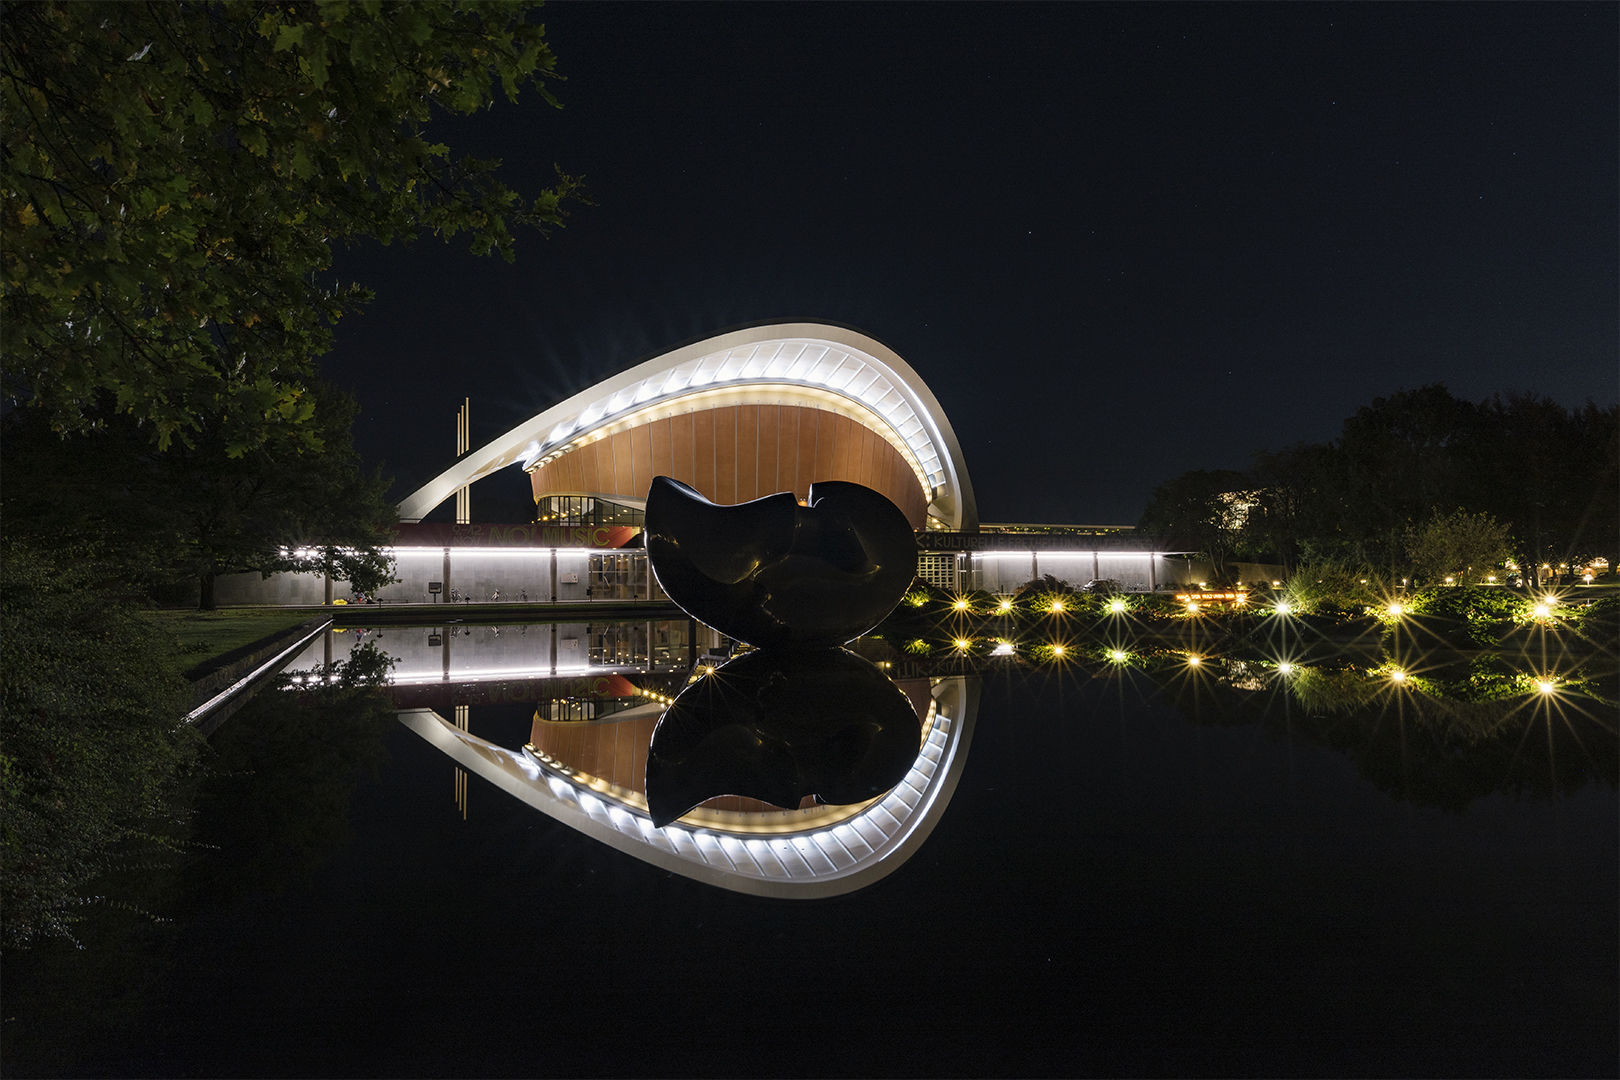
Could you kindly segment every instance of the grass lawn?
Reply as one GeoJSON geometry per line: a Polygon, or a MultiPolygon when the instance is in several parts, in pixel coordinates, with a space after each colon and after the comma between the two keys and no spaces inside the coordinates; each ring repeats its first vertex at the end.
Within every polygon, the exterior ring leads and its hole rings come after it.
{"type": "Polygon", "coordinates": [[[190,666],[316,617],[317,612],[267,608],[236,608],[213,611],[169,610],[152,612],[161,625],[177,637],[184,666],[190,666]]]}

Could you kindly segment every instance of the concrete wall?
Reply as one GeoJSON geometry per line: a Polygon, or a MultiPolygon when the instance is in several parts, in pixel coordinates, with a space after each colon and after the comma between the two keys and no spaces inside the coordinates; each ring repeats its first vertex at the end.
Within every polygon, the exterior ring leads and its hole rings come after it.
{"type": "MultiPolygon", "coordinates": [[[[328,635],[332,662],[343,662],[362,642],[370,642],[397,661],[391,675],[396,682],[417,682],[444,679],[447,665],[450,680],[473,680],[551,672],[552,629],[550,624],[506,626],[393,627],[335,630],[328,635]]],[[[587,669],[586,623],[557,623],[556,634],[558,641],[557,671],[560,675],[587,669]]],[[[306,671],[327,662],[328,640],[316,640],[288,666],[289,671],[306,671]]]]}
{"type": "MultiPolygon", "coordinates": [[[[392,603],[433,603],[428,584],[435,581],[444,583],[439,603],[447,602],[451,591],[474,602],[517,602],[551,602],[551,550],[540,548],[512,549],[451,549],[448,578],[443,549],[396,549],[395,575],[400,580],[377,591],[376,598],[392,603]]],[[[325,602],[325,581],[321,575],[284,573],[265,578],[256,573],[223,575],[216,580],[216,602],[222,605],[318,605],[325,602]]],[[[557,550],[557,599],[562,602],[588,600],[587,589],[591,588],[591,552],[578,549],[557,550]]],[[[631,572],[636,598],[645,598],[648,580],[644,553],[603,551],[597,554],[628,554],[637,567],[631,572]]],[[[333,582],[333,598],[353,601],[353,591],[347,582],[333,582]]],[[[594,598],[614,598],[616,590],[597,590],[594,598]]],[[[654,599],[664,595],[655,588],[654,599]]]]}
{"type": "Polygon", "coordinates": [[[975,553],[964,566],[964,584],[971,582],[973,587],[1001,594],[1013,593],[1036,576],[1052,575],[1074,587],[1079,587],[1096,578],[1115,580],[1126,591],[1147,592],[1155,583],[1163,588],[1170,559],[1164,555],[1132,554],[1098,552],[1094,560],[1092,553],[1037,553],[1033,560],[1028,552],[975,553]]]}
{"type": "MultiPolygon", "coordinates": [[[[221,575],[215,579],[215,602],[222,606],[251,605],[283,606],[288,605],[319,605],[325,603],[325,579],[320,574],[275,574],[267,579],[256,573],[221,575]]],[[[353,600],[353,594],[347,582],[333,582],[333,599],[353,600]]]]}
{"type": "MultiPolygon", "coordinates": [[[[1170,557],[1166,568],[1161,571],[1161,585],[1168,583],[1182,588],[1201,581],[1212,583],[1215,579],[1213,565],[1207,560],[1195,557],[1189,562],[1185,557],[1170,557]]],[[[1282,565],[1233,561],[1229,560],[1226,565],[1229,573],[1245,584],[1251,584],[1261,581],[1284,581],[1287,576],[1282,565]]]]}

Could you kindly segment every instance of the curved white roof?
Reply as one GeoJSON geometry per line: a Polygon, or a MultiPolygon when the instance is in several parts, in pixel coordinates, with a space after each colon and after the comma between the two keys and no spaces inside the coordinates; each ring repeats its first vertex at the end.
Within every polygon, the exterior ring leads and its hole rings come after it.
{"type": "Polygon", "coordinates": [[[933,394],[912,368],[884,344],[851,329],[818,323],[789,323],[748,327],[687,345],[633,367],[541,413],[468,455],[398,504],[401,521],[417,521],[464,486],[511,464],[527,468],[639,410],[670,404],[692,394],[759,384],[787,390],[803,386],[813,400],[833,393],[886,423],[927,482],[928,513],[954,531],[977,531],[976,501],[957,439],[933,394]]]}
{"type": "Polygon", "coordinates": [[[885,795],[859,807],[853,815],[830,824],[811,818],[800,828],[789,826],[766,833],[736,831],[683,819],[656,829],[643,806],[624,800],[552,767],[532,753],[511,751],[462,731],[430,709],[401,710],[397,715],[405,725],[468,770],[571,828],[654,866],[734,891],[781,898],[809,899],[850,893],[895,871],[921,846],[945,811],[965,765],[977,709],[977,682],[958,676],[940,680],[931,689],[930,721],[918,755],[903,781],[885,795]]]}

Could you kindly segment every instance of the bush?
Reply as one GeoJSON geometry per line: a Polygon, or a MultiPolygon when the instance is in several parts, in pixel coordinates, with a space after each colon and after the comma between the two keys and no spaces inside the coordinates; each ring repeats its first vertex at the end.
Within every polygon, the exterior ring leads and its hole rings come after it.
{"type": "Polygon", "coordinates": [[[1414,594],[1407,605],[1413,614],[1466,621],[1488,623],[1525,617],[1529,607],[1527,601],[1517,594],[1504,589],[1479,586],[1441,586],[1427,587],[1414,594]]]}
{"type": "Polygon", "coordinates": [[[190,702],[190,685],[178,674],[178,644],[153,618],[121,595],[117,585],[96,582],[85,566],[56,563],[14,542],[0,551],[0,666],[6,671],[0,701],[5,743],[0,753],[4,800],[0,802],[0,900],[5,908],[4,943],[15,948],[41,937],[71,937],[72,910],[83,903],[85,886],[109,865],[119,844],[152,836],[158,823],[179,815],[178,783],[194,766],[202,739],[183,719],[190,702]]]}
{"type": "Polygon", "coordinates": [[[1365,607],[1382,607],[1382,596],[1391,591],[1376,573],[1355,563],[1326,561],[1302,564],[1282,588],[1282,597],[1301,613],[1338,617],[1363,614],[1365,607]]]}
{"type": "Polygon", "coordinates": [[[1620,596],[1605,596],[1581,608],[1575,614],[1580,632],[1589,639],[1614,647],[1620,637],[1620,596]]]}

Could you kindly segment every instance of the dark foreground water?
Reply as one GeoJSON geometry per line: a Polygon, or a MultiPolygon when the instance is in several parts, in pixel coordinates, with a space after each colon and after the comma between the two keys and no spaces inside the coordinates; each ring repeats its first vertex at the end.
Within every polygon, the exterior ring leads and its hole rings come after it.
{"type": "MultiPolygon", "coordinates": [[[[7,1075],[1159,1075],[1616,1075],[1619,869],[1613,709],[1594,702],[1570,713],[1531,706],[1488,746],[1443,746],[1399,707],[1373,720],[1325,721],[1282,693],[1246,711],[1194,708],[1145,677],[1025,671],[986,679],[963,780],[928,843],[898,871],[860,893],[810,903],[754,898],[670,875],[588,839],[473,778],[465,821],[453,801],[452,763],[391,718],[361,733],[282,720],[269,706],[243,712],[215,740],[262,767],[205,793],[197,835],[215,847],[190,854],[148,897],[164,925],[112,911],[86,922],[85,950],[49,947],[7,957],[5,1013],[7,1075]]],[[[533,705],[472,706],[472,732],[513,747],[527,739],[533,705]]]]}

